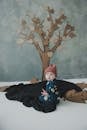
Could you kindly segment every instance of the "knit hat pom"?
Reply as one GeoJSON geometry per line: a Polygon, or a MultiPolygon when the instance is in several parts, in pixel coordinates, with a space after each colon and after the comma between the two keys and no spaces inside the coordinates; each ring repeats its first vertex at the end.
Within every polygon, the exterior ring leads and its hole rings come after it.
{"type": "Polygon", "coordinates": [[[51,72],[54,73],[57,77],[56,65],[54,64],[52,64],[48,66],[45,70],[45,75],[47,72],[51,72]]]}

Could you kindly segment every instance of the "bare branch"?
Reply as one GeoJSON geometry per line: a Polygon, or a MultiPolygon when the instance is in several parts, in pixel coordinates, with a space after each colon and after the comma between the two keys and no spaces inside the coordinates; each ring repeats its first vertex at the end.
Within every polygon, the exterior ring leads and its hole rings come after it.
{"type": "Polygon", "coordinates": [[[47,8],[48,14],[49,15],[47,19],[47,20],[51,22],[52,25],[53,23],[53,19],[52,14],[54,13],[54,9],[52,9],[48,6],[47,8]]]}
{"type": "Polygon", "coordinates": [[[28,40],[32,40],[32,44],[34,44],[34,45],[41,55],[42,51],[43,52],[41,48],[40,47],[39,43],[34,39],[34,34],[31,32],[28,37],[28,40]]]}
{"type": "Polygon", "coordinates": [[[40,47],[38,42],[33,39],[33,41],[32,39],[33,43],[40,54],[40,56],[43,52],[43,51],[40,47]]]}
{"type": "Polygon", "coordinates": [[[70,38],[72,38],[76,37],[76,34],[73,32],[72,31],[69,35],[70,38]]]}
{"type": "Polygon", "coordinates": [[[27,29],[26,28],[27,23],[26,20],[22,19],[21,23],[22,29],[23,30],[27,29]]]}
{"type": "Polygon", "coordinates": [[[38,17],[34,17],[33,16],[32,21],[34,25],[34,32],[38,33],[42,41],[43,46],[44,44],[45,36],[46,34],[43,30],[43,26],[41,21],[38,17]]]}
{"type": "Polygon", "coordinates": [[[58,37],[56,40],[55,44],[51,49],[52,52],[54,53],[56,50],[61,44],[63,40],[63,37],[60,36],[60,31],[58,37]]]}
{"type": "Polygon", "coordinates": [[[48,43],[49,45],[49,42],[54,33],[59,27],[58,25],[62,24],[63,22],[66,18],[66,17],[63,13],[59,18],[55,19],[55,21],[54,23],[51,15],[50,22],[51,20],[51,25],[48,31],[48,35],[46,39],[46,43],[48,41],[47,45],[48,43]]]}
{"type": "Polygon", "coordinates": [[[67,17],[63,14],[59,17],[60,18],[55,19],[55,23],[58,25],[62,24],[63,22],[67,17]]]}
{"type": "Polygon", "coordinates": [[[66,24],[63,35],[65,37],[70,36],[71,38],[73,36],[74,38],[75,34],[73,33],[72,32],[75,30],[74,26],[69,25],[71,24],[66,24]],[[70,34],[72,33],[72,36],[70,34]]]}
{"type": "Polygon", "coordinates": [[[39,52],[40,53],[42,53],[43,52],[41,48],[40,47],[38,42],[34,40],[34,36],[33,32],[29,32],[31,33],[28,35],[24,33],[20,32],[20,33],[23,37],[22,38],[26,40],[32,40],[32,44],[34,44],[36,48],[39,52]]]}
{"type": "Polygon", "coordinates": [[[21,38],[27,40],[28,40],[28,36],[29,37],[26,33],[21,32],[19,33],[21,38]]]}
{"type": "Polygon", "coordinates": [[[48,5],[47,10],[50,14],[53,14],[54,13],[54,9],[49,7],[48,5]]]}
{"type": "Polygon", "coordinates": [[[39,18],[34,16],[31,20],[32,20],[32,22],[36,24],[40,24],[40,19],[39,18]]]}

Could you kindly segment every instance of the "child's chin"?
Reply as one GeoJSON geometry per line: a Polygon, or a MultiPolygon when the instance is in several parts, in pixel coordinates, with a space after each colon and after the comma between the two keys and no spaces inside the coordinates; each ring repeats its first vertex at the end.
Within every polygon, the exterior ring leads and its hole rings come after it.
{"type": "Polygon", "coordinates": [[[51,79],[47,79],[47,81],[51,81],[51,79]]]}
{"type": "Polygon", "coordinates": [[[53,81],[53,79],[49,79],[46,81],[53,81]]]}

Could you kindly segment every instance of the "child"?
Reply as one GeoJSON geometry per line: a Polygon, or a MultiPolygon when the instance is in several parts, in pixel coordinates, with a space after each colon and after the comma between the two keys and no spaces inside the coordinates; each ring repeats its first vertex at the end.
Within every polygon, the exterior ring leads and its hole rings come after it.
{"type": "Polygon", "coordinates": [[[56,73],[56,66],[54,65],[50,65],[45,71],[45,78],[47,82],[46,85],[46,90],[42,89],[44,90],[40,93],[43,94],[39,96],[39,100],[42,102],[57,102],[58,91],[57,93],[56,90],[57,89],[55,85],[53,80],[55,79],[57,74],[56,73]]]}
{"type": "Polygon", "coordinates": [[[47,82],[46,83],[46,87],[44,90],[43,88],[40,97],[39,95],[39,100],[42,104],[42,105],[45,110],[45,112],[51,111],[50,112],[56,109],[56,104],[60,103],[59,102],[58,95],[59,94],[57,90],[57,87],[55,86],[54,79],[55,79],[57,75],[56,66],[54,65],[50,65],[47,69],[46,67],[45,74],[45,78],[47,82]],[[47,109],[48,108],[50,109],[47,109]],[[46,111],[47,110],[49,111],[46,111]]]}

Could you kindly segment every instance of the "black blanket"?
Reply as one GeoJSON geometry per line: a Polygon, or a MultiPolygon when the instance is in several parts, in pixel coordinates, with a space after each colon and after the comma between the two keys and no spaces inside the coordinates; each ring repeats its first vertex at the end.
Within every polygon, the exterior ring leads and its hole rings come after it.
{"type": "MultiPolygon", "coordinates": [[[[56,109],[56,104],[59,103],[59,99],[58,102],[55,104],[51,104],[53,103],[49,104],[49,103],[44,105],[39,102],[38,99],[38,98],[41,94],[42,89],[46,89],[45,88],[47,81],[41,81],[43,82],[39,82],[34,84],[20,84],[11,86],[5,90],[6,92],[6,94],[5,94],[8,99],[11,100],[16,100],[21,102],[25,105],[29,107],[31,107],[31,106],[40,111],[46,112],[50,112],[56,109]]],[[[80,91],[82,91],[82,89],[75,84],[73,83],[62,80],[59,80],[55,79],[54,82],[57,88],[58,94],[59,92],[58,96],[62,98],[66,93],[68,91],[73,89],[79,92],[80,91]]]]}

